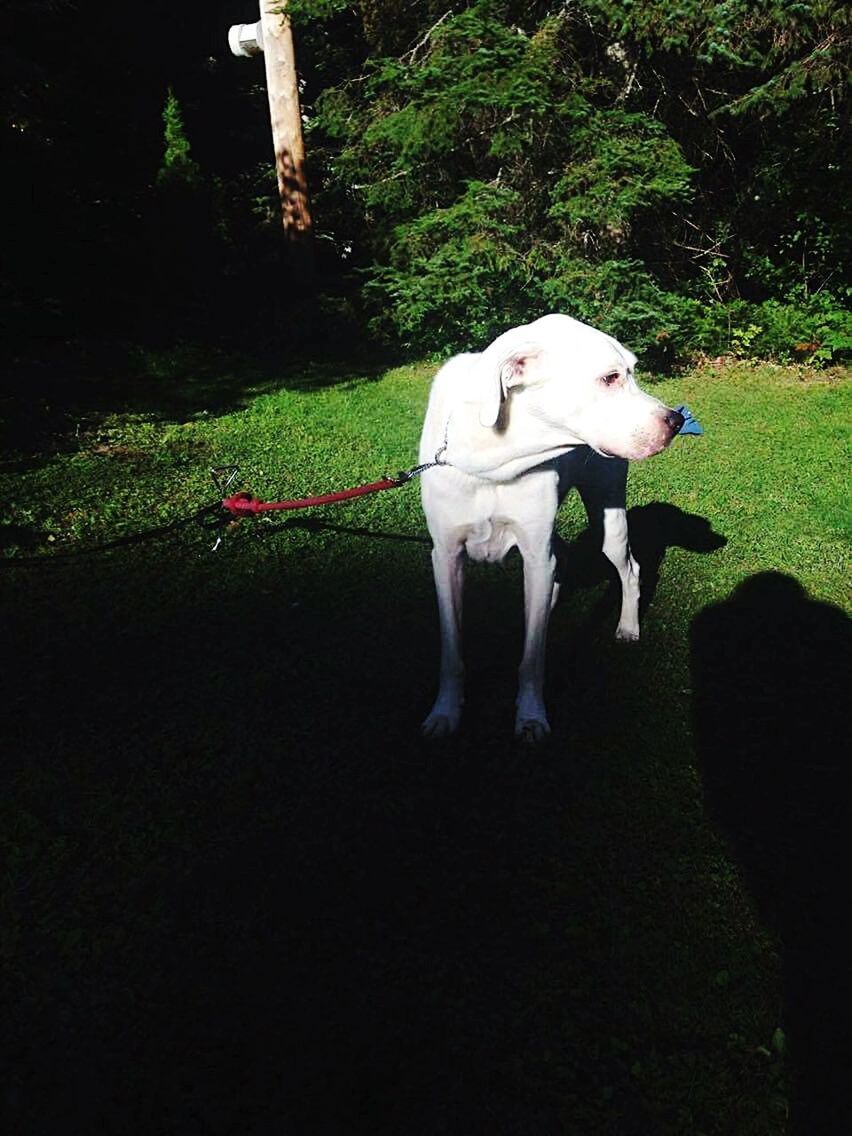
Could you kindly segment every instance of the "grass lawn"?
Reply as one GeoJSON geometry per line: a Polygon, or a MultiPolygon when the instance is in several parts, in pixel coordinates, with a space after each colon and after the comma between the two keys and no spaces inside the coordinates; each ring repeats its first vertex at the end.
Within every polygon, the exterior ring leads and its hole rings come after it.
{"type": "Polygon", "coordinates": [[[0,958],[8,1004],[1,1023],[9,1132],[222,1133],[593,1136],[772,1136],[833,1130],[831,1110],[845,1092],[838,1049],[852,1006],[840,934],[848,808],[837,736],[848,683],[847,564],[848,381],[744,364],[701,370],[654,386],[661,399],[689,405],[707,432],[631,469],[631,524],[646,583],[642,641],[633,647],[614,642],[615,600],[603,568],[585,546],[580,501],[567,501],[558,524],[577,565],[551,622],[548,687],[552,739],[538,751],[519,750],[512,738],[514,682],[522,631],[520,563],[469,569],[466,620],[469,688],[462,731],[448,744],[425,743],[417,734],[437,680],[438,639],[427,535],[415,486],[315,512],[273,516],[212,530],[194,521],[97,552],[95,545],[184,518],[213,498],[208,467],[240,462],[240,484],[266,499],[331,491],[413,465],[432,367],[410,366],[375,374],[146,374],[123,386],[87,376],[74,407],[54,398],[5,404],[12,444],[0,469],[4,638],[13,663],[4,680],[0,958]]]}

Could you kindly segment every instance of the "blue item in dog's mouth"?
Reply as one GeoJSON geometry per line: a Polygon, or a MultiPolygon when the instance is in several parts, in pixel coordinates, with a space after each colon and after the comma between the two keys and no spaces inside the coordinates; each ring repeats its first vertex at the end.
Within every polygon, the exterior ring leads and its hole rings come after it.
{"type": "Polygon", "coordinates": [[[692,414],[686,405],[681,405],[675,408],[676,412],[682,415],[684,420],[683,424],[678,432],[680,434],[687,434],[700,435],[704,433],[704,430],[692,414]]]}

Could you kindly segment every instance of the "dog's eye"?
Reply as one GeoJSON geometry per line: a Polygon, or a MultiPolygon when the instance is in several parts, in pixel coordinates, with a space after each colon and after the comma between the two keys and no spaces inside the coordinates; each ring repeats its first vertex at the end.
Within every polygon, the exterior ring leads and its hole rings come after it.
{"type": "Polygon", "coordinates": [[[604,376],[603,376],[601,380],[604,385],[609,387],[617,383],[620,379],[620,372],[611,372],[604,376]]]}

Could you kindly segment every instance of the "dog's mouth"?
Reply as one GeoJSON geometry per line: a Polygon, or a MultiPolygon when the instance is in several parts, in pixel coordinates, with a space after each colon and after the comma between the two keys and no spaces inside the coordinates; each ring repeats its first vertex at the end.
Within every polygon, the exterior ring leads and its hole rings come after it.
{"type": "Polygon", "coordinates": [[[638,461],[657,455],[667,448],[676,436],[683,422],[682,415],[670,411],[668,416],[651,427],[635,431],[626,443],[615,449],[599,444],[589,444],[599,455],[608,458],[619,458],[631,461],[638,461]]]}
{"type": "Polygon", "coordinates": [[[623,448],[621,452],[615,451],[599,445],[589,445],[597,454],[608,459],[616,459],[630,461],[639,461],[657,454],[667,447],[668,440],[651,441],[645,438],[635,440],[634,444],[623,448]]]}
{"type": "Polygon", "coordinates": [[[602,446],[591,443],[587,443],[592,450],[600,456],[609,459],[614,459],[621,458],[625,456],[602,446]]]}

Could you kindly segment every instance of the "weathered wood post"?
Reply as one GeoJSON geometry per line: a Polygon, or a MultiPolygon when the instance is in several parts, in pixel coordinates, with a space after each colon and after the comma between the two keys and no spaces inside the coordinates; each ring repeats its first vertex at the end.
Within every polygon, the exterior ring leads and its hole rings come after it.
{"type": "Polygon", "coordinates": [[[283,228],[291,255],[290,262],[308,277],[300,282],[301,288],[313,282],[313,259],[312,224],[305,168],[305,152],[292,25],[286,14],[286,0],[260,0],[260,20],[254,25],[241,24],[231,27],[228,37],[231,50],[235,55],[250,56],[263,52],[283,228]]]}

